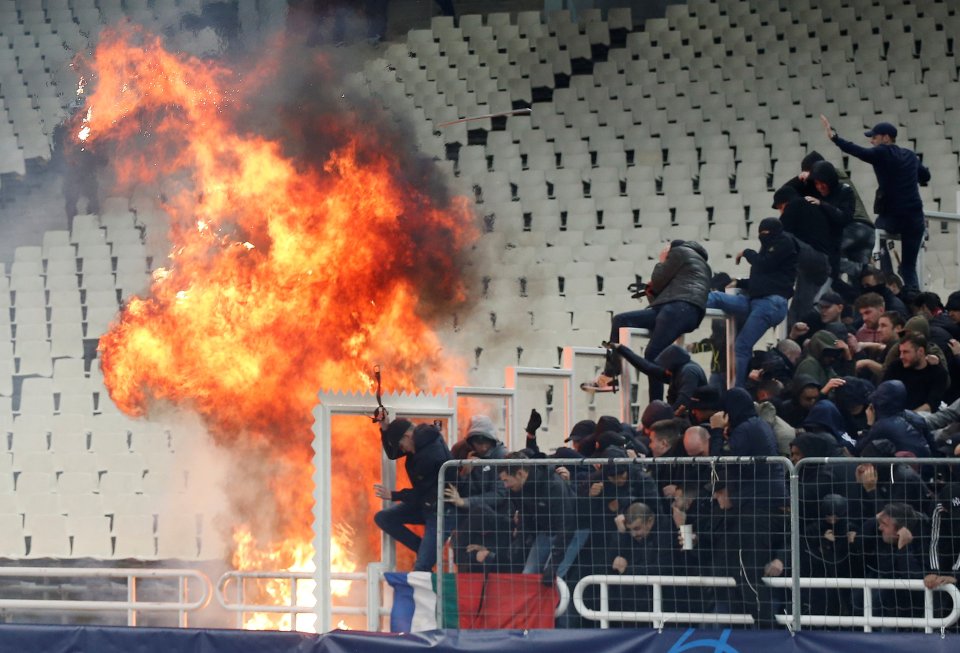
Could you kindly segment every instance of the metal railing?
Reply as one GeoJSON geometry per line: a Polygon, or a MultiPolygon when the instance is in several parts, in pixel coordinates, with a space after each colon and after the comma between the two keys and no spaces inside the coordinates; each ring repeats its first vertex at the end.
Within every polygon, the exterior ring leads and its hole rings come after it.
{"type": "MultiPolygon", "coordinates": [[[[307,571],[229,571],[220,576],[215,589],[215,595],[220,606],[224,609],[237,614],[237,628],[243,628],[247,615],[254,613],[281,614],[289,616],[293,626],[298,614],[316,614],[316,606],[299,604],[299,584],[304,581],[316,585],[316,573],[307,571]],[[248,597],[247,581],[277,580],[288,582],[288,601],[282,604],[251,601],[248,597]],[[235,584],[235,601],[229,598],[231,584],[235,584]]],[[[366,616],[368,630],[379,630],[379,618],[389,614],[389,609],[382,605],[382,596],[380,588],[384,566],[378,563],[371,563],[366,572],[331,572],[330,581],[365,582],[367,588],[365,605],[333,605],[331,610],[334,615],[366,616]]]]}
{"type": "Polygon", "coordinates": [[[684,587],[736,587],[736,579],[729,577],[639,575],[624,576],[604,575],[589,575],[579,581],[574,590],[573,599],[576,610],[583,618],[599,622],[602,628],[609,628],[610,621],[637,622],[648,622],[659,629],[669,622],[754,625],[754,618],[748,614],[712,613],[702,613],[663,611],[663,586],[684,587]],[[644,612],[610,611],[609,588],[611,586],[649,586],[652,590],[652,610],[644,612]],[[600,586],[600,608],[595,610],[587,607],[583,597],[585,589],[591,586],[600,586]]]}
{"type": "Polygon", "coordinates": [[[203,609],[209,602],[211,595],[211,584],[209,578],[200,571],[184,569],[83,568],[19,567],[0,567],[0,578],[20,578],[43,579],[59,578],[82,579],[121,579],[126,581],[126,600],[30,599],[0,598],[0,610],[31,610],[45,612],[81,611],[88,612],[126,612],[128,626],[136,626],[139,613],[177,613],[179,627],[188,627],[188,614],[203,609]],[[137,582],[146,579],[176,579],[178,598],[173,601],[142,601],[137,598],[137,582]],[[189,597],[190,590],[199,588],[200,596],[192,601],[189,597]]]}
{"type": "MultiPolygon", "coordinates": [[[[960,620],[960,591],[956,586],[948,584],[931,589],[926,588],[923,580],[911,579],[835,578],[799,578],[800,589],[861,589],[863,593],[863,616],[825,615],[800,615],[800,625],[836,627],[862,627],[865,632],[870,632],[875,628],[897,628],[922,629],[928,633],[951,626],[960,620]],[[873,614],[872,590],[903,590],[924,592],[924,617],[887,617],[873,614]],[[947,615],[939,618],[934,616],[933,592],[941,592],[951,597],[953,607],[947,615]]],[[[793,586],[792,578],[763,578],[764,583],[772,587],[787,588],[793,586]]],[[[792,628],[794,623],[790,615],[775,615],[778,623],[792,628]]]]}

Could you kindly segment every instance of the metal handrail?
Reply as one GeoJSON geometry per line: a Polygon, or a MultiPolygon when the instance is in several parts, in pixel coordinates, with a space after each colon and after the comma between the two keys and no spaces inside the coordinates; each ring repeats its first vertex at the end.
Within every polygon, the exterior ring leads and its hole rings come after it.
{"type": "MultiPolygon", "coordinates": [[[[297,604],[297,586],[299,581],[316,581],[316,573],[308,571],[286,571],[250,570],[248,571],[227,571],[219,577],[215,590],[215,596],[220,606],[228,611],[237,613],[241,626],[244,613],[290,614],[292,620],[299,614],[315,614],[316,606],[305,606],[297,604]],[[290,582],[290,603],[282,605],[274,604],[248,603],[243,581],[252,579],[285,580],[290,582]],[[227,589],[230,581],[239,581],[237,587],[238,602],[232,602],[227,597],[227,589]]],[[[331,606],[332,614],[369,616],[370,606],[331,606]]],[[[331,580],[350,581],[368,581],[370,575],[360,572],[331,572],[330,576],[331,580]]],[[[377,611],[378,618],[383,610],[381,606],[377,611]]]]}
{"type": "MultiPolygon", "coordinates": [[[[924,628],[925,632],[930,633],[936,628],[943,629],[952,626],[960,620],[960,591],[954,584],[945,584],[929,590],[921,579],[830,578],[811,578],[799,577],[799,585],[800,589],[862,589],[864,597],[863,606],[864,616],[812,615],[804,614],[800,616],[800,625],[823,626],[845,626],[862,627],[865,632],[871,632],[873,627],[896,628],[924,628]],[[918,591],[924,591],[924,617],[885,617],[872,614],[873,603],[871,593],[872,589],[884,589],[918,591]],[[933,591],[939,591],[951,596],[953,606],[949,614],[938,619],[933,616],[933,591]]],[[[789,578],[764,577],[762,581],[771,587],[782,588],[793,587],[793,580],[789,578]]],[[[775,615],[778,623],[789,626],[793,626],[794,618],[790,615],[775,615]]]]}
{"type": "Polygon", "coordinates": [[[600,622],[601,628],[609,628],[609,621],[650,622],[659,629],[668,621],[750,625],[755,622],[751,614],[663,612],[662,590],[664,586],[709,587],[736,587],[736,580],[730,577],[676,576],[654,575],[590,575],[582,578],[575,587],[573,597],[575,609],[585,619],[600,622]],[[609,589],[610,585],[623,586],[649,586],[652,590],[652,610],[644,612],[609,611],[609,589]],[[587,608],[582,596],[586,588],[595,585],[600,586],[600,610],[587,608]]]}
{"type": "Polygon", "coordinates": [[[200,571],[189,569],[86,568],[40,567],[0,567],[0,578],[121,578],[127,581],[127,601],[106,600],[36,599],[18,599],[0,598],[0,609],[52,611],[74,610],[81,611],[127,611],[127,625],[136,626],[138,612],[179,612],[178,622],[181,627],[187,627],[187,613],[201,610],[208,605],[211,595],[211,583],[208,577],[200,571]],[[136,589],[137,579],[151,579],[178,578],[178,602],[153,601],[138,601],[136,589]],[[196,600],[187,602],[188,582],[190,578],[200,584],[201,596],[196,600]]]}

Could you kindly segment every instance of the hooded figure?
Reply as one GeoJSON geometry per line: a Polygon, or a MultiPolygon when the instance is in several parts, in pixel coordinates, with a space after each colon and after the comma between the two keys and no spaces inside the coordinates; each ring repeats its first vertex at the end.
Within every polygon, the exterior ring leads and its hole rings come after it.
{"type": "MultiPolygon", "coordinates": [[[[488,465],[472,467],[466,483],[460,483],[464,487],[461,493],[464,504],[457,506],[463,510],[471,510],[483,505],[498,511],[504,507],[506,499],[506,491],[498,476],[499,469],[488,465]]],[[[496,436],[496,427],[487,415],[474,415],[469,424],[465,440],[471,446],[477,458],[487,460],[504,459],[508,453],[506,447],[496,436]]]]}
{"type": "Polygon", "coordinates": [[[662,351],[653,363],[640,356],[626,346],[619,345],[617,351],[625,359],[652,380],[669,383],[667,401],[675,412],[690,408],[692,395],[698,387],[707,384],[706,374],[700,365],[691,359],[690,354],[682,347],[673,343],[662,351]]]}
{"type": "MultiPolygon", "coordinates": [[[[844,496],[837,494],[826,494],[818,505],[818,514],[807,522],[804,528],[802,570],[805,575],[823,578],[848,578],[852,576],[851,549],[857,543],[858,529],[848,517],[848,501],[844,496]]],[[[810,614],[849,615],[852,611],[852,595],[849,589],[826,588],[802,591],[803,602],[810,605],[810,614]]]]}
{"type": "MultiPolygon", "coordinates": [[[[724,402],[727,420],[729,455],[749,457],[778,456],[777,445],[772,428],[757,413],[753,399],[747,391],[741,388],[733,388],[726,394],[724,402]]],[[[784,468],[776,463],[757,462],[739,465],[739,479],[733,482],[738,485],[733,494],[739,498],[742,506],[753,505],[760,511],[777,512],[785,503],[786,494],[784,468]]]]}
{"type": "Polygon", "coordinates": [[[838,174],[833,164],[828,161],[819,161],[812,166],[808,179],[816,189],[815,198],[819,199],[818,206],[827,218],[832,242],[834,246],[828,254],[830,260],[833,276],[837,277],[840,272],[840,247],[842,240],[844,228],[853,221],[853,216],[856,206],[856,199],[852,188],[848,185],[840,183],[838,174]]]}
{"type": "Polygon", "coordinates": [[[778,408],[778,414],[789,424],[795,428],[800,428],[809,411],[821,397],[820,390],[821,384],[813,377],[803,374],[794,375],[793,380],[790,385],[790,398],[780,404],[778,408]]]}
{"type": "Polygon", "coordinates": [[[882,382],[871,396],[871,408],[875,415],[875,421],[866,435],[857,444],[856,453],[861,456],[868,445],[877,440],[889,440],[894,446],[896,451],[909,451],[919,458],[929,457],[931,453],[930,444],[924,436],[905,415],[907,395],[906,388],[900,380],[882,382]]]}
{"type": "Polygon", "coordinates": [[[816,403],[811,409],[803,423],[803,428],[808,431],[826,432],[833,436],[839,446],[852,451],[856,445],[855,440],[848,435],[843,417],[836,405],[827,398],[816,403]]]}
{"type": "Polygon", "coordinates": [[[843,385],[835,389],[833,395],[834,401],[844,420],[846,432],[854,441],[858,440],[862,433],[869,428],[866,416],[866,408],[870,402],[869,396],[877,389],[869,380],[851,376],[845,376],[843,385]]]}
{"type": "Polygon", "coordinates": [[[830,379],[840,375],[835,370],[842,360],[842,351],[837,345],[837,335],[825,329],[817,332],[812,336],[808,345],[807,354],[796,367],[795,378],[800,375],[806,375],[812,377],[822,386],[830,379]]]}

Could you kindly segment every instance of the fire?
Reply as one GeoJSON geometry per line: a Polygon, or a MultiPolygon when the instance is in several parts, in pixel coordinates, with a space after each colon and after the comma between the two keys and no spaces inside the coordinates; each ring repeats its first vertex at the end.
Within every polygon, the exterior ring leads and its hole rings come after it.
{"type": "MultiPolygon", "coordinates": [[[[446,353],[431,325],[466,302],[462,273],[464,252],[477,234],[466,200],[440,193],[432,162],[421,160],[372,108],[348,104],[329,72],[339,67],[321,57],[275,45],[244,75],[221,64],[167,52],[159,39],[128,27],[104,33],[88,65],[86,106],[73,133],[82,133],[83,145],[108,154],[119,195],[142,185],[157,189],[169,218],[170,256],[154,273],[149,296],[132,298],[99,346],[105,382],[116,405],[130,415],[147,415],[157,405],[170,404],[198,412],[217,444],[238,454],[235,511],[246,521],[235,533],[234,565],[243,568],[306,569],[312,558],[312,410],[318,389],[369,390],[372,366],[383,365],[385,391],[436,390],[464,379],[462,362],[446,353]],[[296,106],[284,105],[274,85],[300,80],[296,106]]],[[[368,419],[362,428],[334,441],[337,470],[344,472],[335,491],[350,499],[337,503],[335,518],[370,533],[377,501],[354,485],[357,478],[371,481],[379,470],[379,445],[368,419]]],[[[354,569],[374,550],[377,534],[351,547],[342,528],[334,537],[339,569],[354,569]]]]}

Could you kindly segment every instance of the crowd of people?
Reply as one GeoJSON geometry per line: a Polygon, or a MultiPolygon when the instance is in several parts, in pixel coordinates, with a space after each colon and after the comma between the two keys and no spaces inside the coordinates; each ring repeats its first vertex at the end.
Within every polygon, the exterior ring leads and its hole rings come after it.
{"type": "MultiPolygon", "coordinates": [[[[645,289],[650,307],[614,316],[605,369],[585,390],[616,391],[622,359],[650,378],[650,398],[636,426],[610,416],[575,424],[563,447],[545,454],[537,444],[540,415],[531,414],[525,449],[507,453],[490,418],[475,415],[464,438],[448,451],[438,427],[399,420],[383,424],[383,447],[392,458],[404,456],[412,489],[393,493],[378,485],[377,496],[398,502],[377,514],[377,525],[417,554],[415,569],[428,571],[436,564],[436,514],[442,509],[459,571],[537,573],[550,584],[556,576],[571,581],[588,574],[710,576],[734,577],[734,588],[664,588],[667,610],[746,614],[763,625],[789,609],[786,593],[762,580],[792,574],[790,489],[784,465],[765,458],[828,459],[799,465],[800,576],[823,578],[916,578],[930,588],[956,583],[960,562],[960,467],[948,463],[960,455],[960,290],[945,298],[917,290],[916,251],[922,239],[922,207],[916,185],[930,178],[913,153],[895,144],[896,128],[882,122],[866,133],[873,147],[863,148],[841,138],[823,118],[825,132],[840,149],[873,165],[878,176],[877,227],[903,239],[900,277],[886,263],[872,265],[874,228],[848,178],[815,151],[805,158],[801,172],[775,192],[772,204],[780,215],[759,222],[759,247],[736,254],[751,267],[744,280],[712,271],[703,248],[694,241],[675,241],[666,246],[645,289]],[[698,327],[707,308],[719,308],[737,319],[734,387],[722,388],[722,356],[706,371],[691,356],[703,343],[682,347],[673,341],[698,327]],[[642,356],[616,340],[621,326],[649,328],[651,338],[642,356]],[[789,335],[767,350],[753,349],[765,332],[787,319],[789,335]],[[505,460],[498,465],[464,464],[442,480],[439,468],[450,459],[505,460]],[[406,528],[417,523],[426,525],[423,538],[406,528]],[[719,463],[715,456],[746,457],[744,461],[719,463]],[[442,481],[444,504],[436,502],[442,481]]],[[[807,614],[862,615],[863,593],[838,587],[803,590],[802,599],[807,614]]],[[[922,594],[877,589],[873,611],[889,616],[922,616],[922,594]]],[[[642,611],[651,609],[649,588],[611,587],[611,610],[642,611]]],[[[571,613],[562,624],[586,625],[571,613]]],[[[706,343],[719,354],[723,342],[706,343]]]]}

